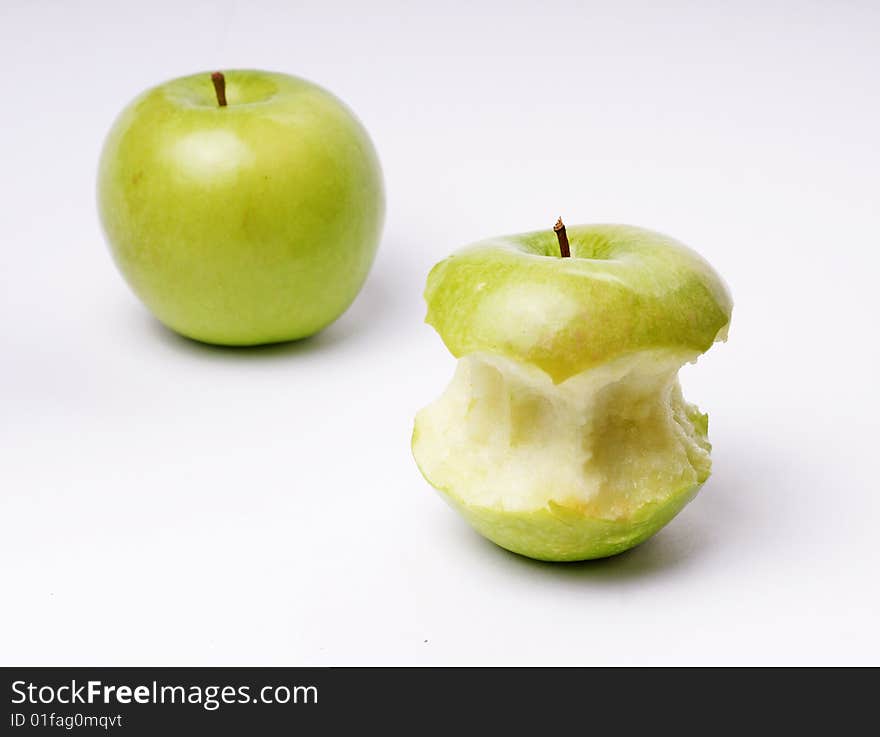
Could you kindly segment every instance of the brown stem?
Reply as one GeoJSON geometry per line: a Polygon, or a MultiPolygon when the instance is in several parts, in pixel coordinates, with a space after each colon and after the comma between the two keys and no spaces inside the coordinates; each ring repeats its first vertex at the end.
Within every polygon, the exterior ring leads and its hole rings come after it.
{"type": "Polygon", "coordinates": [[[570,248],[565,226],[560,216],[554,226],[554,230],[557,236],[560,248],[561,257],[565,258],[570,257],[570,248]]]}
{"type": "Polygon", "coordinates": [[[220,72],[215,72],[211,74],[211,78],[215,91],[218,103],[219,106],[223,107],[227,106],[227,103],[225,91],[225,76],[220,72]]]}

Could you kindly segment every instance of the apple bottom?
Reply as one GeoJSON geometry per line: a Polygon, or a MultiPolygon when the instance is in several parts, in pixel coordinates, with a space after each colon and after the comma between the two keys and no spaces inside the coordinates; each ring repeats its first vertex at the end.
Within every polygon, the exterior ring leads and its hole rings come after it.
{"type": "Polygon", "coordinates": [[[552,501],[544,508],[532,511],[507,511],[493,508],[468,506],[448,492],[440,489],[442,495],[454,509],[458,510],[477,532],[504,549],[538,560],[553,562],[570,562],[609,557],[629,550],[651,537],[669,522],[697,495],[702,483],[682,489],[663,502],[649,504],[628,520],[608,520],[586,517],[581,510],[568,508],[552,501]]]}
{"type": "Polygon", "coordinates": [[[492,353],[471,354],[460,358],[454,379],[440,398],[417,414],[413,435],[413,452],[422,474],[482,535],[508,550],[541,560],[570,561],[612,556],[640,543],[662,528],[692,499],[710,474],[708,418],[683,398],[677,375],[681,365],[696,358],[692,353],[669,350],[650,350],[622,355],[558,383],[536,366],[492,353]]]}

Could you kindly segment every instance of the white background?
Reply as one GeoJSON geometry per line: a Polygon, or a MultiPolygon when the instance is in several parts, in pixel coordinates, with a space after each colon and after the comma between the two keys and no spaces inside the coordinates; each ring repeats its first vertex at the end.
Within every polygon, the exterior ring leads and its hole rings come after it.
{"type": "Polygon", "coordinates": [[[4,664],[311,664],[880,663],[877,334],[880,233],[880,6],[873,2],[609,3],[215,2],[3,2],[0,11],[0,244],[0,661],[4,664]],[[588,564],[544,565],[506,553],[474,534],[421,479],[408,451],[413,414],[443,391],[455,362],[423,319],[421,288],[431,264],[478,237],[549,227],[560,213],[570,222],[620,221],[662,230],[698,248],[728,280],[736,302],[730,339],[682,374],[686,395],[710,413],[715,473],[698,498],[658,537],[625,556],[588,564]],[[239,66],[275,69],[311,78],[345,99],[371,132],[384,166],[390,208],[376,266],[355,305],[334,326],[308,342],[254,350],[220,350],[179,339],[153,322],[116,273],[101,237],[94,204],[95,168],[102,140],[117,112],[139,91],[172,76],[239,66]]]}

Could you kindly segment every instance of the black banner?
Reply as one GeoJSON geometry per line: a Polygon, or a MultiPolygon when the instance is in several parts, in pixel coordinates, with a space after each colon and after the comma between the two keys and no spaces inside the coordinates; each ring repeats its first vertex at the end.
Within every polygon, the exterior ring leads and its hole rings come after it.
{"type": "Polygon", "coordinates": [[[440,726],[470,735],[480,723],[495,735],[502,729],[519,733],[529,724],[540,733],[576,729],[586,732],[611,728],[627,733],[656,729],[686,731],[686,726],[702,724],[702,731],[715,731],[712,725],[766,730],[772,722],[788,729],[806,720],[813,729],[825,722],[837,730],[855,719],[868,702],[874,678],[865,678],[854,688],[840,689],[835,703],[830,672],[806,679],[807,671],[783,670],[700,671],[653,669],[527,668],[31,668],[2,668],[5,709],[0,734],[21,735],[55,733],[138,735],[233,735],[358,733],[397,726],[408,733],[435,732],[440,726]]]}

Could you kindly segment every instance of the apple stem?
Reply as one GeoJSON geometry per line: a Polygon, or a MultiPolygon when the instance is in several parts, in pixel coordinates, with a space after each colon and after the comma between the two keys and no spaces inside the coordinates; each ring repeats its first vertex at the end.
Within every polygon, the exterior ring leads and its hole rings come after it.
{"type": "Polygon", "coordinates": [[[554,230],[557,236],[559,244],[561,256],[563,258],[570,257],[570,248],[565,226],[560,216],[554,226],[554,230]]]}
{"type": "Polygon", "coordinates": [[[227,103],[225,89],[225,76],[220,72],[215,72],[211,74],[211,78],[216,94],[218,104],[221,108],[227,106],[227,103]]]}

